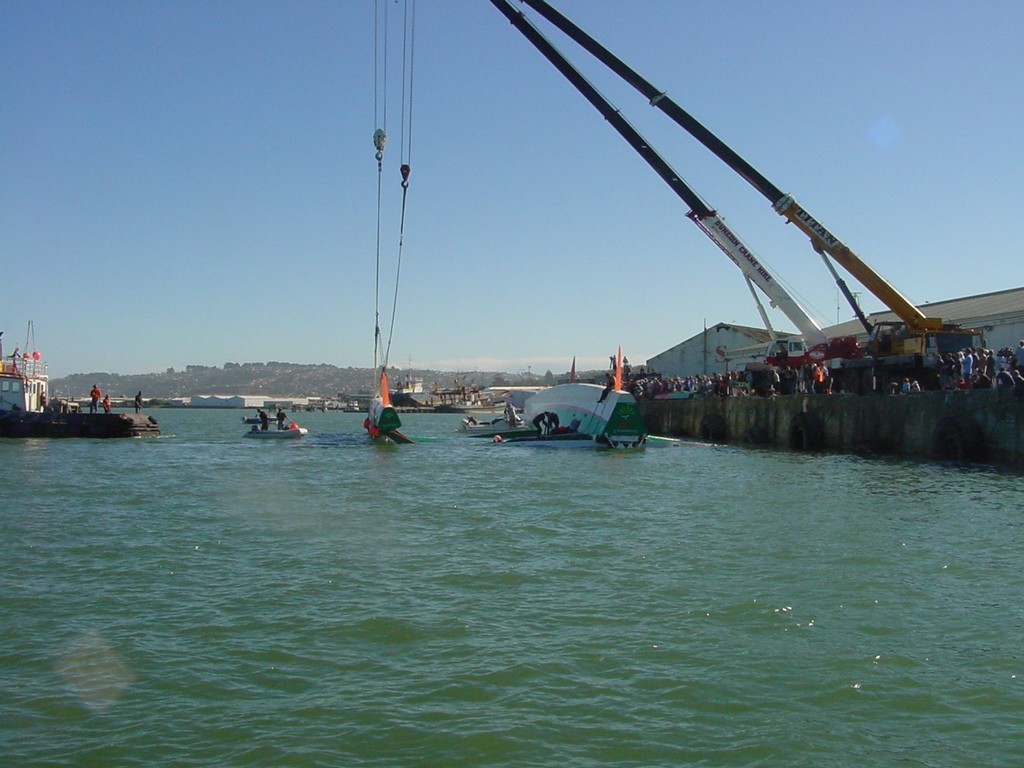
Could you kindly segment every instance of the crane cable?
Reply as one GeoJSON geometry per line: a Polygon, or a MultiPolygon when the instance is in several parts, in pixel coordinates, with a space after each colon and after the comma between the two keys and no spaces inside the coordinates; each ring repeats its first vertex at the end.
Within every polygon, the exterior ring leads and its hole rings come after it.
{"type": "Polygon", "coordinates": [[[403,53],[401,107],[400,165],[402,193],[397,263],[388,338],[386,348],[383,343],[380,325],[380,286],[383,171],[383,157],[387,139],[387,40],[388,34],[387,9],[388,1],[384,0],[384,11],[380,10],[381,0],[377,0],[375,24],[375,118],[380,127],[375,130],[373,138],[378,169],[377,198],[377,230],[376,247],[374,368],[387,368],[395,324],[401,271],[411,158],[415,11],[415,0],[406,0],[403,23],[403,53]]]}

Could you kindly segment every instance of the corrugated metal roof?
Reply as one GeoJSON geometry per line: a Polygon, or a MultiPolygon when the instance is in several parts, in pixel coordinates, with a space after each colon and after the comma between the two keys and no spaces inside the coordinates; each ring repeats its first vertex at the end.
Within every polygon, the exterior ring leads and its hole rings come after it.
{"type": "MultiPolygon", "coordinates": [[[[1024,316],[1024,287],[966,297],[917,305],[928,317],[940,317],[950,322],[964,324],[975,323],[984,319],[1011,316],[1024,316]]],[[[864,334],[863,326],[855,319],[822,329],[830,337],[835,337],[864,334]]],[[[870,313],[867,318],[873,322],[899,319],[892,311],[870,313]]]]}

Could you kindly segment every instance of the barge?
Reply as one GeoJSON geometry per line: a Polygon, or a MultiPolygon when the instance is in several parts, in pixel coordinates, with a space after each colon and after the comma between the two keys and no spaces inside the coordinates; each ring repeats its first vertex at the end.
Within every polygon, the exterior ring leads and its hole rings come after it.
{"type": "Polygon", "coordinates": [[[49,397],[47,366],[38,351],[21,353],[17,348],[11,356],[4,357],[0,345],[0,438],[58,437],[114,438],[156,436],[160,434],[156,419],[141,413],[81,412],[77,404],[66,401],[52,402],[49,397]]]}

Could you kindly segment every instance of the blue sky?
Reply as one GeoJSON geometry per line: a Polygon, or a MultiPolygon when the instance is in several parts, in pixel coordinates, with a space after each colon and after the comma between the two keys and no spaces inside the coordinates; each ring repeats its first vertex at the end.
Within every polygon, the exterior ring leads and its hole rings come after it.
{"type": "MultiPolygon", "coordinates": [[[[374,149],[374,3],[370,0],[327,2],[95,2],[11,0],[0,5],[0,251],[5,277],[0,315],[7,355],[24,342],[28,320],[53,375],[97,371],[142,373],[186,366],[274,360],[362,367],[372,365],[376,196],[374,149]]],[[[403,368],[565,371],[574,355],[582,366],[602,367],[618,344],[635,364],[718,322],[761,324],[740,272],[685,217],[687,208],[562,76],[485,0],[418,0],[410,186],[401,284],[391,362],[403,368]]],[[[1024,172],[1024,4],[1017,2],[688,2],[664,0],[555,0],[554,5],[673,98],[799,202],[911,300],[920,303],[1020,286],[1024,172]]],[[[641,97],[527,9],[527,13],[826,325],[851,316],[807,240],[772,211],[769,202],[641,97]]],[[[382,257],[387,267],[397,256],[399,181],[398,59],[390,75],[382,257]]],[[[883,308],[864,291],[865,310],[883,308]]]]}

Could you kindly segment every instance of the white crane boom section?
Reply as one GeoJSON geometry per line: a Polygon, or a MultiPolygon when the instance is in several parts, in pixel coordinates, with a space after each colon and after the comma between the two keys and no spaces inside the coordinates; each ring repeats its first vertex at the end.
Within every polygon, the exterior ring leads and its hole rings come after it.
{"type": "Polygon", "coordinates": [[[797,328],[808,346],[827,344],[828,339],[818,324],[775,278],[753,253],[728,226],[717,213],[713,212],[702,217],[695,214],[689,216],[700,228],[726,255],[744,274],[756,286],[769,298],[773,306],[782,311],[797,328]]]}

